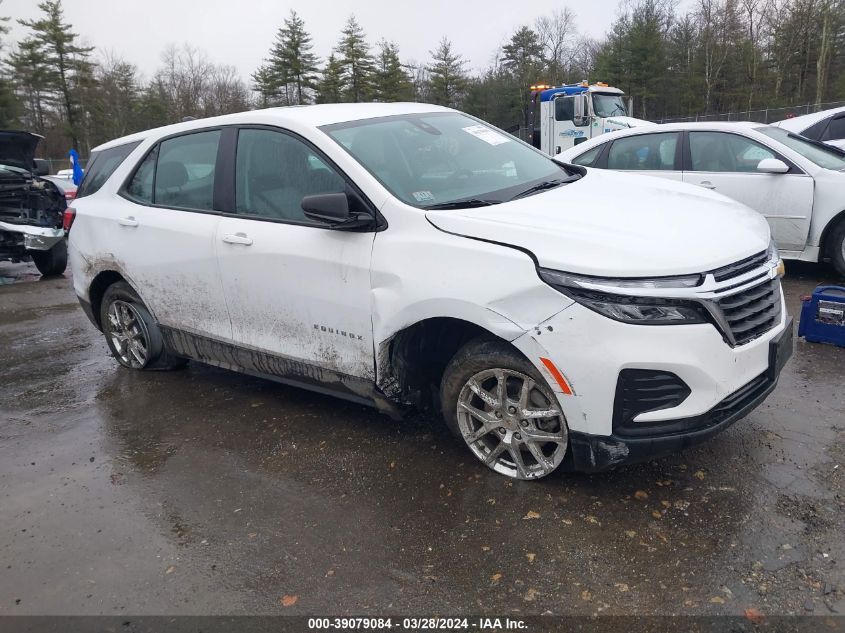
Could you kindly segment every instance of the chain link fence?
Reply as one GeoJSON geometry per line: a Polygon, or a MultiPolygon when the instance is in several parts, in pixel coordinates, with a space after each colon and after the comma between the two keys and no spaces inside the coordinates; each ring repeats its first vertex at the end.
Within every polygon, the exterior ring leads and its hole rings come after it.
{"type": "MultiPolygon", "coordinates": [[[[50,174],[55,175],[58,171],[63,170],[72,169],[70,159],[65,157],[66,158],[51,158],[39,159],[44,160],[50,164],[50,174]]],[[[82,168],[86,167],[88,159],[80,157],[79,161],[82,168]]]]}
{"type": "Polygon", "coordinates": [[[728,113],[708,114],[680,117],[668,117],[654,120],[655,123],[704,122],[717,121],[749,121],[766,124],[775,122],[824,110],[845,106],[845,100],[819,104],[813,103],[802,105],[774,108],[759,109],[728,113]]]}

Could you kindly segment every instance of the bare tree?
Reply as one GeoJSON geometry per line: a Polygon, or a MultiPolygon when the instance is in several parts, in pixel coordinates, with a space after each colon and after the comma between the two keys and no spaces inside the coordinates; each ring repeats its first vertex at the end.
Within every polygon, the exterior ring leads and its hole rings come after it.
{"type": "Polygon", "coordinates": [[[178,121],[189,116],[210,116],[249,109],[249,91],[246,85],[239,77],[235,67],[222,65],[218,66],[209,61],[205,54],[188,43],[181,47],[169,46],[163,54],[163,64],[154,79],[165,100],[170,120],[178,121]]]}
{"type": "Polygon", "coordinates": [[[561,10],[556,10],[547,16],[541,16],[535,20],[534,29],[537,34],[542,50],[542,58],[549,74],[549,81],[553,83],[565,81],[567,72],[569,68],[567,63],[573,55],[574,43],[577,33],[575,23],[576,17],[573,11],[566,7],[561,10]]]}

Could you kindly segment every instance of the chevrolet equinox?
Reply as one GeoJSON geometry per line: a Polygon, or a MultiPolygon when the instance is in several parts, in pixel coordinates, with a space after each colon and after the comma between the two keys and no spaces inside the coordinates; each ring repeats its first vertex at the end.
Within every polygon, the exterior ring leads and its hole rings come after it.
{"type": "Polygon", "coordinates": [[[783,267],[764,218],[740,204],[693,186],[558,163],[512,136],[456,110],[422,104],[335,104],[268,109],[188,122],[128,136],[96,148],[78,198],[66,214],[73,282],[82,306],[120,364],[135,370],[176,368],[190,359],[368,403],[393,416],[412,408],[440,409],[448,425],[484,465],[510,478],[537,479],[563,467],[592,472],[677,451],[719,433],[760,404],[773,389],[792,348],[792,329],[779,284],[783,267]]]}

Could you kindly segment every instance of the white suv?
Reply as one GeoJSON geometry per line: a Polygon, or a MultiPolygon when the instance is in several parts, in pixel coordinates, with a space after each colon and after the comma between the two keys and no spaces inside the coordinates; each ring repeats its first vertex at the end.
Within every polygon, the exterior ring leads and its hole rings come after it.
{"type": "Polygon", "coordinates": [[[74,290],[120,364],[135,369],[173,368],[190,359],[346,397],[397,416],[410,407],[436,407],[480,461],[501,474],[522,479],[543,477],[561,465],[580,470],[598,470],[675,451],[718,433],[758,405],[771,391],[792,349],[792,329],[780,289],[781,264],[765,220],[740,204],[686,185],[561,165],[517,139],[455,110],[420,104],[347,104],[272,109],[188,122],[123,138],[96,148],[80,196],[69,213],[74,290]]]}

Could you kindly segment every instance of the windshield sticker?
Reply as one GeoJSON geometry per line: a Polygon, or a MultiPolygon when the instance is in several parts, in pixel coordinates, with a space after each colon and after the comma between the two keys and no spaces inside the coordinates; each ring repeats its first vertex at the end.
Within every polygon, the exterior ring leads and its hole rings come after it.
{"type": "Polygon", "coordinates": [[[435,200],[434,195],[429,191],[419,191],[411,193],[417,202],[430,202],[435,200]]]}
{"type": "Polygon", "coordinates": [[[508,142],[510,140],[503,135],[483,125],[476,125],[462,128],[462,130],[489,144],[494,146],[508,142]]]}

